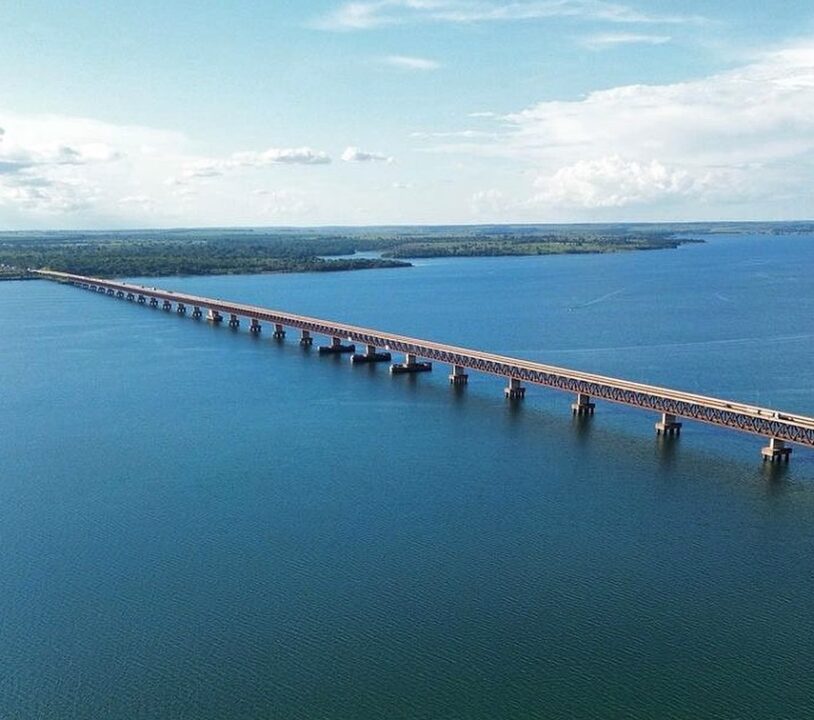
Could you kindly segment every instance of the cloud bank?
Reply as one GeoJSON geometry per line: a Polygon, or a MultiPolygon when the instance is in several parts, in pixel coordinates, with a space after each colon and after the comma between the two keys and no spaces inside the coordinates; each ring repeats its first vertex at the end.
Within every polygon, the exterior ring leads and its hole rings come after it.
{"type": "Polygon", "coordinates": [[[811,193],[805,191],[814,177],[814,42],[762,55],[746,66],[692,81],[660,85],[631,85],[593,92],[577,101],[545,101],[502,118],[508,125],[493,141],[448,143],[434,147],[435,151],[503,159],[534,172],[531,196],[515,199],[539,210],[558,208],[595,209],[650,206],[669,210],[669,215],[694,215],[700,203],[746,207],[756,199],[789,203],[798,196],[796,218],[814,212],[811,193]]]}
{"type": "MultiPolygon", "coordinates": [[[[200,217],[199,223],[216,221],[211,213],[219,212],[221,221],[229,221],[228,212],[238,209],[234,199],[250,196],[249,180],[241,175],[259,173],[267,168],[289,166],[325,166],[332,161],[327,153],[307,146],[236,152],[224,157],[205,157],[194,152],[191,142],[181,134],[151,128],[117,125],[90,119],[54,115],[36,116],[0,112],[0,210],[27,226],[71,224],[70,216],[74,215],[78,225],[191,222],[200,217]]],[[[260,206],[248,205],[246,211],[256,221],[265,216],[281,217],[299,215],[308,205],[300,196],[282,188],[260,206]]]]}
{"type": "Polygon", "coordinates": [[[248,150],[222,154],[209,153],[181,134],[137,126],[118,125],[85,118],[21,115],[0,111],[0,217],[7,227],[202,224],[262,224],[264,219],[318,223],[485,219],[490,218],[522,221],[616,219],[801,218],[814,216],[814,44],[813,40],[761,55],[740,67],[685,82],[629,85],[594,91],[577,100],[540,102],[498,117],[480,110],[475,116],[488,118],[489,130],[436,128],[411,135],[405,128],[399,155],[399,183],[411,187],[410,206],[377,194],[379,187],[392,191],[394,178],[360,171],[362,167],[391,162],[390,155],[351,145],[338,154],[343,162],[331,163],[331,153],[307,145],[248,150]],[[258,188],[274,187],[267,195],[254,193],[258,188]]]}
{"type": "Polygon", "coordinates": [[[359,162],[363,163],[378,162],[383,162],[390,163],[394,162],[394,158],[380,153],[363,151],[357,147],[349,146],[344,151],[341,157],[344,162],[359,162]]]}

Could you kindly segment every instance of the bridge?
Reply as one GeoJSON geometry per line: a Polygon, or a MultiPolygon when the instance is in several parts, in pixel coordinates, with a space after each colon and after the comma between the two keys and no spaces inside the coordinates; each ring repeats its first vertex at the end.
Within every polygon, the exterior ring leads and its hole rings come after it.
{"type": "Polygon", "coordinates": [[[283,312],[267,308],[121,282],[54,271],[32,271],[44,278],[74,285],[92,291],[183,315],[189,311],[193,318],[202,319],[205,310],[209,322],[220,323],[228,317],[229,327],[238,328],[242,318],[248,321],[250,333],[261,333],[263,321],[274,327],[273,336],[279,340],[285,337],[287,327],[300,331],[299,343],[311,346],[314,335],[325,336],[330,342],[318,348],[321,354],[348,353],[353,363],[390,362],[392,352],[404,354],[404,361],[389,365],[392,374],[432,371],[432,361],[451,366],[450,383],[459,387],[468,382],[467,369],[506,378],[505,396],[514,402],[525,396],[525,383],[553,388],[574,394],[573,413],[580,416],[594,415],[596,398],[658,413],[655,432],[670,437],[680,434],[682,424],[678,418],[692,420],[762,436],[769,441],[761,452],[764,461],[775,462],[788,461],[792,449],[788,443],[814,448],[814,418],[712,397],[559,367],[332,321],[283,312]],[[357,354],[356,343],[365,349],[357,354]]]}

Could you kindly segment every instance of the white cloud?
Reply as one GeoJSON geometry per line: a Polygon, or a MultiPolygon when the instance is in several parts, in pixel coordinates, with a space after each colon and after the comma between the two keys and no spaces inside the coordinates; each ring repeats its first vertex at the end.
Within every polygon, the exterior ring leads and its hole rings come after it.
{"type": "Polygon", "coordinates": [[[471,197],[470,205],[472,213],[476,215],[482,215],[493,216],[498,215],[506,209],[507,205],[507,201],[504,194],[501,190],[494,188],[476,192],[471,197]]]}
{"type": "Polygon", "coordinates": [[[439,63],[430,59],[410,56],[392,55],[384,58],[382,61],[386,64],[403,69],[421,71],[430,71],[438,69],[440,65],[439,63]]]}
{"type": "Polygon", "coordinates": [[[309,147],[302,147],[298,148],[270,148],[261,152],[241,152],[233,154],[230,160],[237,165],[248,167],[263,167],[276,164],[291,164],[314,165],[327,164],[331,162],[330,156],[322,151],[316,151],[309,147]]]}
{"type": "Polygon", "coordinates": [[[357,147],[352,146],[348,146],[344,151],[341,157],[344,162],[383,162],[390,163],[394,162],[394,158],[380,153],[370,152],[363,151],[357,147]]]}
{"type": "Polygon", "coordinates": [[[362,30],[385,26],[422,22],[455,23],[471,23],[495,21],[517,21],[563,17],[615,23],[659,23],[663,24],[702,23],[704,19],[695,15],[667,15],[642,13],[626,5],[605,0],[517,0],[513,2],[498,2],[494,0],[370,0],[343,3],[333,11],[315,22],[317,28],[332,30],[362,30]]]}
{"type": "Polygon", "coordinates": [[[497,116],[497,113],[490,111],[479,111],[475,112],[468,113],[468,117],[473,118],[493,118],[497,116]]]}
{"type": "Polygon", "coordinates": [[[307,201],[304,194],[298,190],[270,190],[262,188],[254,191],[254,195],[263,199],[261,211],[264,216],[275,219],[296,218],[312,211],[312,207],[307,201]]]}
{"type": "MultiPolygon", "coordinates": [[[[186,218],[206,222],[218,212],[218,220],[236,219],[236,206],[244,195],[240,170],[280,165],[324,165],[331,162],[328,154],[308,147],[280,148],[236,153],[220,158],[203,157],[193,152],[189,141],[180,134],[145,127],[116,125],[89,119],[52,115],[38,116],[22,115],[0,111],[0,218],[13,217],[31,228],[40,222],[51,227],[54,216],[72,214],[85,219],[84,225],[142,222],[149,224],[168,222],[186,212],[186,218]],[[205,181],[223,177],[220,183],[205,181]]],[[[294,212],[299,201],[289,199],[285,212],[294,212]]],[[[281,197],[277,197],[277,206],[282,207],[281,197]]]]}
{"type": "Polygon", "coordinates": [[[598,208],[619,207],[662,200],[679,196],[701,195],[714,178],[695,178],[685,170],[666,167],[656,159],[644,163],[634,160],[626,160],[618,156],[611,156],[593,160],[584,160],[559,169],[549,177],[540,177],[534,182],[539,191],[533,200],[540,203],[568,207],[598,208]]]}
{"type": "Polygon", "coordinates": [[[31,163],[26,161],[9,159],[5,160],[0,160],[0,175],[5,174],[11,174],[19,172],[27,168],[31,167],[31,163]]]}
{"type": "Polygon", "coordinates": [[[600,50],[625,45],[637,44],[652,45],[660,45],[668,43],[672,40],[671,36],[667,35],[627,33],[601,33],[583,37],[580,42],[588,48],[600,50]]]}
{"type": "Polygon", "coordinates": [[[218,177],[222,176],[228,167],[233,167],[228,161],[206,160],[198,160],[188,163],[184,168],[180,177],[176,182],[182,182],[185,180],[218,177]]]}
{"type": "Polygon", "coordinates": [[[98,195],[98,189],[91,184],[76,180],[53,180],[34,175],[21,174],[5,178],[0,184],[0,205],[8,204],[22,210],[49,215],[74,213],[91,208],[98,195]]]}
{"type": "Polygon", "coordinates": [[[0,205],[15,208],[26,213],[49,215],[89,210],[105,196],[105,180],[121,172],[123,167],[139,156],[141,143],[151,143],[165,148],[181,146],[178,135],[135,126],[115,126],[85,118],[74,118],[52,115],[28,116],[0,111],[3,131],[0,135],[0,205]]]}
{"type": "Polygon", "coordinates": [[[696,216],[700,200],[718,208],[739,204],[748,217],[771,214],[772,203],[785,203],[779,213],[800,217],[814,213],[814,201],[809,190],[814,180],[814,42],[759,56],[749,65],[695,80],[665,85],[631,85],[593,92],[577,101],[546,101],[503,118],[506,128],[493,141],[448,143],[432,149],[511,161],[519,170],[532,169],[537,178],[530,202],[539,207],[580,207],[589,210],[624,207],[670,207],[674,216],[696,216]]]}
{"type": "Polygon", "coordinates": [[[308,146],[298,148],[270,148],[264,151],[243,151],[234,153],[224,158],[206,158],[187,161],[184,166],[180,176],[173,180],[182,183],[194,180],[219,177],[242,168],[262,168],[274,165],[325,165],[331,162],[330,156],[326,152],[314,150],[308,146]]]}
{"type": "Polygon", "coordinates": [[[508,220],[673,218],[680,219],[803,217],[814,215],[814,40],[758,56],[738,68],[684,82],[614,87],[590,93],[576,100],[541,102],[489,122],[489,132],[455,127],[414,134],[414,145],[422,149],[403,170],[415,184],[411,192],[395,193],[394,173],[375,173],[381,184],[371,187],[371,176],[358,165],[387,162],[388,155],[351,146],[342,152],[343,163],[330,165],[331,155],[309,146],[216,154],[175,132],[59,116],[31,116],[0,112],[0,223],[7,227],[108,227],[118,225],[193,225],[262,224],[268,217],[313,223],[457,221],[477,216],[508,220]],[[265,194],[252,194],[256,186],[270,183],[301,184],[302,190],[276,188],[265,194]],[[368,183],[353,182],[361,171],[368,183]],[[438,157],[454,151],[456,158],[438,157]]]}
{"type": "Polygon", "coordinates": [[[135,210],[140,214],[155,212],[156,208],[154,200],[146,195],[131,195],[120,198],[117,203],[126,212],[135,210]]]}

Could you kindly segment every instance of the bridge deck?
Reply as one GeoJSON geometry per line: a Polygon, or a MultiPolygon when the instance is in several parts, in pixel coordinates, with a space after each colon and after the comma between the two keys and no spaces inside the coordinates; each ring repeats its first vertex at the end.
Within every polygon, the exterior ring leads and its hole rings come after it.
{"type": "Polygon", "coordinates": [[[814,418],[712,397],[554,366],[342,323],[283,312],[262,307],[115,281],[51,271],[35,271],[43,278],[99,286],[197,307],[283,325],[331,337],[337,337],[361,344],[374,346],[448,364],[602,399],[618,403],[747,432],[814,448],[814,418]]]}

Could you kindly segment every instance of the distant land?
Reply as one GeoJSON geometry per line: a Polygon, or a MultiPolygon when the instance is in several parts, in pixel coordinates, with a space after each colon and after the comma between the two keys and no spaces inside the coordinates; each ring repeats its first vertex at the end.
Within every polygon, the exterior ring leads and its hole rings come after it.
{"type": "Polygon", "coordinates": [[[186,275],[246,274],[356,270],[378,268],[410,267],[409,259],[441,257],[507,256],[602,253],[675,248],[685,243],[704,242],[698,236],[720,234],[789,234],[814,232],[814,222],[710,223],[432,226],[389,226],[297,228],[222,228],[103,231],[21,231],[0,233],[0,279],[25,279],[25,268],[49,269],[108,277],[186,275]],[[376,253],[376,257],[354,257],[358,253],[376,253]]]}

